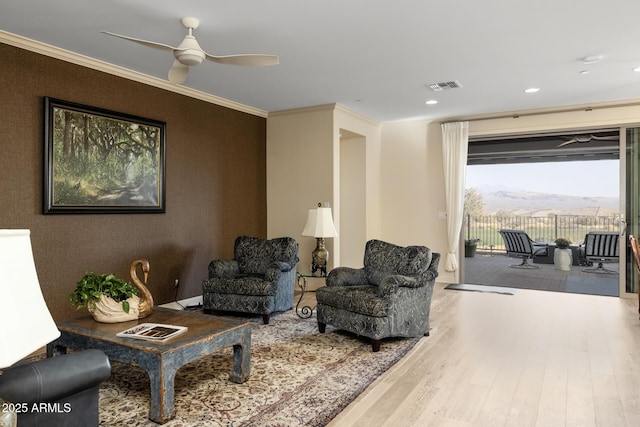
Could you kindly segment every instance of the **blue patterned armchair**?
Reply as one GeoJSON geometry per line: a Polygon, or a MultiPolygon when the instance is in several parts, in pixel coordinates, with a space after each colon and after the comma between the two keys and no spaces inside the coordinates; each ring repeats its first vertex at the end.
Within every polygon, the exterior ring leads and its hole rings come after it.
{"type": "Polygon", "coordinates": [[[429,319],[431,302],[440,255],[423,246],[413,246],[403,247],[377,240],[369,240],[366,245],[364,259],[364,268],[357,269],[345,267],[337,267],[327,275],[326,286],[317,289],[317,315],[319,331],[324,334],[327,324],[371,339],[373,352],[379,351],[382,338],[391,337],[412,337],[429,336],[429,319]]]}
{"type": "Polygon", "coordinates": [[[298,243],[292,238],[284,237],[267,240],[255,237],[240,236],[235,239],[233,260],[212,260],[208,266],[209,277],[202,282],[204,312],[210,314],[216,311],[225,311],[258,314],[262,315],[264,324],[269,324],[270,313],[288,310],[293,306],[296,265],[298,261],[298,243]]]}

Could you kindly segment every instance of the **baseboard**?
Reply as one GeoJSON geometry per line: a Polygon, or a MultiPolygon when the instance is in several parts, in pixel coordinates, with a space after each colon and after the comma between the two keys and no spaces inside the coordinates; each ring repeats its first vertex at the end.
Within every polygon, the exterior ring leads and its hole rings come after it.
{"type": "Polygon", "coordinates": [[[187,307],[192,306],[202,305],[203,301],[202,295],[198,296],[192,297],[175,302],[168,303],[159,305],[161,307],[179,310],[183,310],[187,307]]]}

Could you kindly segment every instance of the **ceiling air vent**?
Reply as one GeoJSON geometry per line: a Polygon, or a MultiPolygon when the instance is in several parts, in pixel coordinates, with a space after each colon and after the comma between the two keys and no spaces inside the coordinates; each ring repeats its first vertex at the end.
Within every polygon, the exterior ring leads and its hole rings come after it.
{"type": "Polygon", "coordinates": [[[430,84],[427,85],[430,89],[437,92],[442,92],[440,91],[451,89],[460,88],[462,87],[461,83],[456,80],[452,80],[454,81],[449,81],[445,82],[430,84]]]}

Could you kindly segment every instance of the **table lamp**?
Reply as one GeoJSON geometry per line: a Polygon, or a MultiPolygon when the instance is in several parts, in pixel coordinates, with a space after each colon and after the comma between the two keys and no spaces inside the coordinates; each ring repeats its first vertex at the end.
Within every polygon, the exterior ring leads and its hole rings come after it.
{"type": "Polygon", "coordinates": [[[302,234],[304,236],[316,237],[316,247],[312,253],[312,274],[314,274],[319,270],[322,277],[327,276],[327,262],[329,258],[329,252],[325,247],[325,243],[324,239],[328,237],[338,237],[332,218],[331,209],[326,202],[323,204],[319,203],[317,208],[313,209],[309,209],[307,221],[302,234]]]}
{"type": "MultiPolygon", "coordinates": [[[[48,309],[42,294],[37,275],[32,251],[29,230],[5,230],[0,230],[0,385],[2,381],[1,370],[10,366],[59,337],[60,333],[48,309]]],[[[1,422],[12,422],[5,419],[1,422]]]]}

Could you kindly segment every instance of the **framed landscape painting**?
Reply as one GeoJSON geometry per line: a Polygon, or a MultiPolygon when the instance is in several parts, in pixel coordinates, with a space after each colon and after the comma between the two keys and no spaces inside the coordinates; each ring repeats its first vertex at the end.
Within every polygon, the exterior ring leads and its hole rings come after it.
{"type": "Polygon", "coordinates": [[[165,213],[165,123],[153,120],[45,97],[44,214],[69,213],[165,213]]]}

